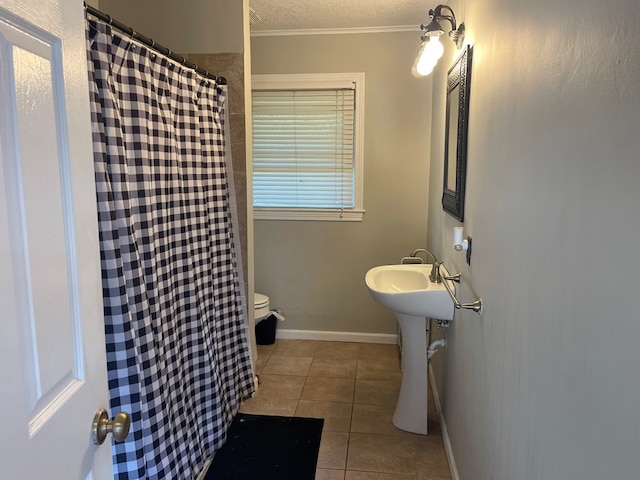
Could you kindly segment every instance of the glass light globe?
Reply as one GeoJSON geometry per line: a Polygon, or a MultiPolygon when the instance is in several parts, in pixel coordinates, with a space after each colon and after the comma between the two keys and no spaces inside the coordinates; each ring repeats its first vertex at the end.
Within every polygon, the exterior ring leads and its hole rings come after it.
{"type": "Polygon", "coordinates": [[[419,74],[417,70],[417,66],[424,52],[425,44],[423,42],[417,54],[412,66],[411,71],[412,75],[417,78],[421,78],[423,75],[419,74]]]}
{"type": "Polygon", "coordinates": [[[425,52],[428,51],[429,53],[436,61],[441,58],[444,52],[444,47],[440,41],[440,35],[435,35],[431,36],[425,47],[425,52]]]}
{"type": "Polygon", "coordinates": [[[438,58],[434,57],[425,47],[425,50],[418,61],[416,66],[416,70],[420,76],[424,76],[429,75],[433,70],[437,62],[438,58]]]}
{"type": "Polygon", "coordinates": [[[424,76],[417,71],[417,67],[415,62],[411,69],[411,74],[416,78],[421,78],[424,76]]]}

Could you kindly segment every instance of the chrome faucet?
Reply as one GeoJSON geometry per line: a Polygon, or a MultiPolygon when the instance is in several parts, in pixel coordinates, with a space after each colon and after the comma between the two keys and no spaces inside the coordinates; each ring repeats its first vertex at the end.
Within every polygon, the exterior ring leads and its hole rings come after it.
{"type": "Polygon", "coordinates": [[[442,277],[439,269],[443,262],[439,262],[434,254],[430,251],[422,248],[418,248],[411,252],[410,257],[416,257],[418,253],[425,253],[430,256],[433,260],[432,268],[430,273],[429,280],[434,283],[442,283],[442,277]]]}

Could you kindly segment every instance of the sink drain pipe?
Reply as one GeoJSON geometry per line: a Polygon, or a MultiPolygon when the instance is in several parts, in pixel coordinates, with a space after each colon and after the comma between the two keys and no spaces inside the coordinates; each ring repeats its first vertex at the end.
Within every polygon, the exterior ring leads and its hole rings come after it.
{"type": "Polygon", "coordinates": [[[439,346],[440,347],[446,347],[447,344],[446,339],[442,338],[434,341],[429,344],[427,351],[427,358],[430,359],[436,352],[439,346]]]}

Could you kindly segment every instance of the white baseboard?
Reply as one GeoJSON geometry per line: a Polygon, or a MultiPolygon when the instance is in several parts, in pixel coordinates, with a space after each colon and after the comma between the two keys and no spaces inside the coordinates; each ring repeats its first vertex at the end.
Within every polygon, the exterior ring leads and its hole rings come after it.
{"type": "Polygon", "coordinates": [[[443,440],[450,469],[452,480],[460,480],[455,461],[451,444],[446,425],[445,419],[437,390],[434,373],[429,363],[429,378],[436,408],[439,418],[443,440]]]}
{"type": "Polygon", "coordinates": [[[283,329],[276,329],[276,338],[285,339],[316,340],[344,342],[372,343],[393,344],[398,344],[398,334],[344,332],[324,331],[301,330],[283,329]]]}

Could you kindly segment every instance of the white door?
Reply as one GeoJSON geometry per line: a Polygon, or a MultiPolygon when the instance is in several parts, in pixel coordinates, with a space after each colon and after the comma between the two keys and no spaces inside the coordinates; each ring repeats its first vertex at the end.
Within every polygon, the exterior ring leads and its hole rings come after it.
{"type": "Polygon", "coordinates": [[[45,479],[64,480],[112,478],[111,437],[101,446],[93,445],[90,426],[97,409],[108,407],[97,222],[93,170],[84,22],[82,0],[0,0],[0,407],[0,479],[45,479]]]}

